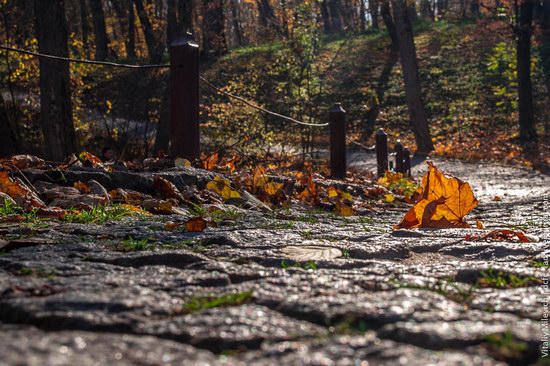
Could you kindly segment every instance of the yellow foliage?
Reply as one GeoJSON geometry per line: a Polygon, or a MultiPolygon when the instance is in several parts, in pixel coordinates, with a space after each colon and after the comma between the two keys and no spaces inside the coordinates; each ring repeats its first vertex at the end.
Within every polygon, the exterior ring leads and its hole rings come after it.
{"type": "Polygon", "coordinates": [[[207,185],[208,189],[215,192],[219,194],[223,199],[228,200],[232,198],[239,198],[242,196],[238,192],[232,189],[229,181],[222,178],[218,176],[216,176],[213,181],[209,182],[207,185]]]}

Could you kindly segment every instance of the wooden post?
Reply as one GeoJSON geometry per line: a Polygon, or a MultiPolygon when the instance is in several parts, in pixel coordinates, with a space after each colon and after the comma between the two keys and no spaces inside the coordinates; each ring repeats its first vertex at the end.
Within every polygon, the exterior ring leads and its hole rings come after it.
{"type": "Polygon", "coordinates": [[[347,163],[346,158],[346,111],[342,108],[341,103],[337,103],[330,111],[330,157],[331,177],[338,179],[344,179],[346,176],[346,167],[347,163]]]}
{"type": "Polygon", "coordinates": [[[193,41],[192,34],[188,34],[175,40],[170,46],[170,105],[171,137],[171,156],[174,158],[184,158],[192,161],[200,158],[199,104],[200,102],[199,83],[199,45],[193,41]]]}
{"type": "Polygon", "coordinates": [[[399,139],[396,143],[395,146],[395,154],[396,152],[395,159],[395,171],[398,173],[405,173],[404,162],[404,148],[399,139]]]}
{"type": "Polygon", "coordinates": [[[404,151],[404,172],[407,176],[411,177],[412,176],[411,167],[411,154],[408,148],[405,148],[404,151]]]}
{"type": "Polygon", "coordinates": [[[388,155],[387,134],[382,130],[384,129],[379,129],[375,136],[376,140],[376,147],[377,165],[377,169],[378,177],[383,177],[388,169],[389,164],[388,159],[388,155]]]}

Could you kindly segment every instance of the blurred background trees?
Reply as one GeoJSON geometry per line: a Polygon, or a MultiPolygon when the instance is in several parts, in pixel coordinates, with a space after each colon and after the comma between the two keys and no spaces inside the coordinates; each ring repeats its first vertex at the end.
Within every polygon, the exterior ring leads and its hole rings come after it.
{"type": "MultiPolygon", "coordinates": [[[[418,152],[454,155],[454,150],[483,149],[479,133],[495,127],[500,140],[511,144],[499,157],[521,154],[519,146],[548,137],[548,98],[550,91],[550,0],[116,0],[73,0],[55,1],[1,0],[1,44],[59,55],[134,63],[167,63],[169,44],[190,31],[201,47],[204,74],[223,87],[277,111],[308,122],[325,122],[327,109],[335,102],[344,102],[354,137],[368,143],[375,128],[384,127],[399,138],[416,142],[418,152]],[[46,6],[55,3],[56,13],[46,6]],[[477,147],[468,143],[478,141],[477,147]]],[[[134,71],[109,69],[77,64],[66,67],[51,61],[39,61],[24,55],[2,52],[1,66],[0,130],[6,141],[2,154],[18,151],[45,153],[53,160],[80,146],[91,149],[114,145],[120,156],[131,157],[165,149],[165,142],[153,148],[159,127],[167,124],[167,70],[134,71]],[[62,148],[57,152],[51,148],[57,142],[62,148]]],[[[314,156],[314,141],[323,142],[323,134],[309,128],[295,127],[232,102],[204,89],[202,115],[207,143],[214,145],[241,138],[243,151],[261,149],[268,154],[290,142],[301,146],[303,155],[314,156]]]]}

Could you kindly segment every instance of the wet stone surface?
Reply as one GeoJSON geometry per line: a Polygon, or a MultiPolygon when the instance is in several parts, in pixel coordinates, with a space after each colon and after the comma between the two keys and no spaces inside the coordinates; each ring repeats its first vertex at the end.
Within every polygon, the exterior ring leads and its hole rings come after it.
{"type": "MultiPolygon", "coordinates": [[[[94,365],[98,364],[191,365],[358,365],[363,361],[384,365],[453,365],[540,364],[541,278],[550,276],[548,266],[541,265],[550,254],[547,205],[542,196],[549,193],[548,177],[515,168],[486,166],[483,170],[460,163],[445,163],[445,169],[471,182],[482,203],[473,215],[484,221],[487,228],[520,227],[538,240],[528,243],[465,241],[473,229],[393,231],[391,226],[399,221],[407,207],[379,211],[366,216],[344,218],[325,213],[291,209],[279,214],[224,207],[230,214],[216,226],[197,234],[165,229],[167,221],[182,221],[186,216],[157,216],[145,219],[128,218],[102,225],[47,222],[36,224],[0,224],[0,236],[11,243],[0,253],[0,365],[94,365]],[[124,246],[129,241],[145,241],[143,248],[124,246]],[[492,199],[496,194],[503,197],[498,203],[492,199]]],[[[192,172],[186,172],[182,179],[177,173],[164,174],[176,184],[203,184],[204,172],[194,182],[192,172]]],[[[115,178],[131,186],[132,179],[121,175],[115,178]]]]}

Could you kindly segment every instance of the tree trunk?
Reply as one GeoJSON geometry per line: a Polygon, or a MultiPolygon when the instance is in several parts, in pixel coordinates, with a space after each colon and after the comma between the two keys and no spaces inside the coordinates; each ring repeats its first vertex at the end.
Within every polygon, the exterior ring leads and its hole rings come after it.
{"type": "Polygon", "coordinates": [[[470,11],[473,18],[478,18],[480,15],[480,5],[479,0],[472,0],[470,4],[470,11]]]}
{"type": "Polygon", "coordinates": [[[127,57],[130,59],[134,59],[137,57],[135,49],[135,16],[133,0],[127,0],[128,12],[128,36],[126,41],[126,45],[127,57]]]}
{"type": "Polygon", "coordinates": [[[430,0],[421,0],[420,7],[420,12],[422,19],[427,20],[429,20],[433,22],[435,19],[435,15],[430,0]]]}
{"type": "Polygon", "coordinates": [[[239,46],[243,45],[244,41],[242,32],[241,25],[239,18],[238,0],[231,0],[230,3],[231,16],[231,20],[235,41],[235,43],[239,46]]]}
{"type": "Polygon", "coordinates": [[[372,29],[376,31],[380,30],[379,29],[379,11],[380,7],[379,0],[368,0],[369,2],[369,11],[371,16],[372,22],[372,29]]]}
{"type": "Polygon", "coordinates": [[[0,136],[2,136],[2,142],[0,145],[0,157],[4,158],[17,154],[19,149],[18,143],[15,130],[13,127],[6,109],[2,93],[0,93],[0,136]]]}
{"type": "Polygon", "coordinates": [[[129,8],[127,4],[128,0],[123,0],[121,1],[114,1],[110,3],[115,11],[117,19],[118,24],[122,34],[120,38],[125,39],[126,55],[129,59],[130,58],[128,46],[128,36],[129,32],[128,15],[129,8]]]}
{"type": "Polygon", "coordinates": [[[540,27],[539,40],[540,46],[539,51],[539,55],[543,72],[544,74],[545,80],[548,96],[550,99],[550,0],[543,0],[542,7],[540,13],[540,27]]]}
{"type": "Polygon", "coordinates": [[[102,1],[100,0],[89,0],[90,8],[92,16],[94,27],[95,43],[96,47],[95,54],[95,59],[102,61],[106,59],[108,55],[108,40],[106,31],[105,18],[102,1]]]}
{"type": "Polygon", "coordinates": [[[168,0],[167,5],[167,44],[170,45],[176,38],[176,37],[182,33],[178,27],[177,10],[177,0],[168,0]]]}
{"type": "Polygon", "coordinates": [[[399,42],[398,41],[396,28],[391,14],[391,10],[389,0],[384,0],[381,5],[380,10],[381,16],[383,20],[389,35],[392,42],[391,44],[392,50],[397,50],[399,42]]]}
{"type": "Polygon", "coordinates": [[[359,12],[359,30],[360,32],[364,32],[367,30],[366,17],[366,7],[365,0],[360,0],[360,2],[359,7],[360,5],[359,12]]]}
{"type": "Polygon", "coordinates": [[[178,28],[181,29],[184,33],[188,31],[192,32],[192,26],[193,4],[193,0],[178,0],[178,28]]]}
{"type": "Polygon", "coordinates": [[[203,38],[203,47],[202,54],[203,58],[208,58],[211,56],[219,56],[225,54],[227,50],[227,46],[225,34],[224,0],[204,0],[204,11],[203,38]]]}
{"type": "Polygon", "coordinates": [[[415,136],[417,147],[417,153],[423,155],[427,154],[434,149],[430,133],[427,113],[422,98],[421,85],[418,70],[418,66],[412,26],[408,15],[408,9],[405,0],[392,0],[393,13],[396,25],[398,44],[406,92],[406,96],[410,119],[410,123],[415,136]]]}
{"type": "Polygon", "coordinates": [[[162,60],[162,56],[164,51],[164,47],[158,42],[155,36],[152,25],[150,21],[147,13],[143,5],[143,0],[134,0],[134,4],[142,27],[148,51],[149,57],[150,62],[154,64],[158,63],[162,60]]]}
{"type": "Polygon", "coordinates": [[[332,32],[332,25],[330,17],[329,9],[327,4],[329,0],[323,0],[321,4],[321,15],[323,22],[323,28],[325,33],[327,34],[332,32]]]}
{"type": "Polygon", "coordinates": [[[408,10],[409,19],[412,24],[418,20],[418,16],[416,8],[416,1],[407,0],[406,2],[408,10]]]}
{"type": "MultiPolygon", "coordinates": [[[[58,60],[40,59],[40,94],[41,112],[40,119],[44,137],[45,151],[46,158],[53,161],[61,161],[70,154],[76,152],[76,137],[72,117],[69,64],[58,60]]],[[[64,10],[64,0],[35,0],[36,28],[39,52],[68,58],[68,38],[67,25],[64,10]]]]}
{"type": "Polygon", "coordinates": [[[341,16],[342,5],[340,0],[327,0],[329,13],[329,16],[331,20],[331,33],[339,32],[343,30],[343,20],[341,16]]]}
{"type": "Polygon", "coordinates": [[[258,7],[260,27],[260,34],[269,34],[273,31],[277,34],[281,34],[281,30],[274,12],[273,8],[268,0],[257,0],[256,2],[258,7]]]}
{"type": "Polygon", "coordinates": [[[85,0],[79,0],[80,11],[81,25],[82,40],[86,56],[88,58],[90,57],[89,48],[89,40],[88,17],[88,11],[87,7],[86,2],[85,0]]]}
{"type": "Polygon", "coordinates": [[[522,0],[519,6],[518,22],[516,30],[517,36],[517,67],[518,89],[519,120],[520,132],[520,138],[523,140],[534,140],[536,137],[533,103],[533,97],[531,75],[531,45],[532,31],[533,9],[533,0],[522,0]]]}

